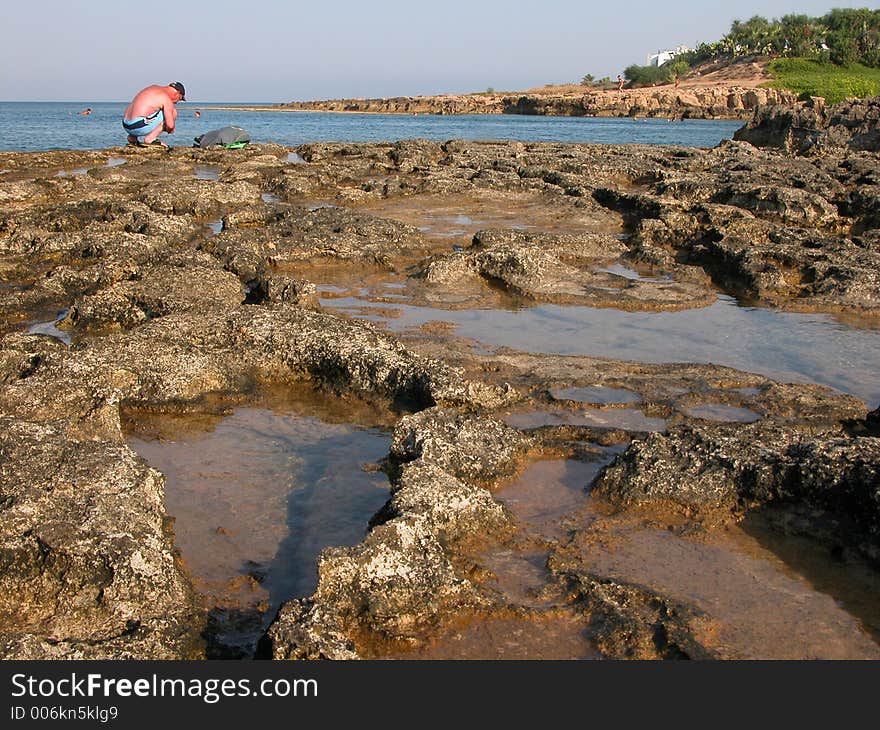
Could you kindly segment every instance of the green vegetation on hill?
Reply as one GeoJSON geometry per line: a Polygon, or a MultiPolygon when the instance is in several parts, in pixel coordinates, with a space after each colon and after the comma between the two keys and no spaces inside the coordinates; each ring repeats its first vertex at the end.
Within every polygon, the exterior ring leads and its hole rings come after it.
{"type": "Polygon", "coordinates": [[[791,90],[799,94],[824,97],[828,103],[835,103],[850,97],[863,98],[867,96],[880,95],[880,69],[868,67],[858,64],[842,67],[814,59],[800,58],[779,58],[770,62],[769,69],[774,77],[772,86],[791,90]]]}
{"type": "Polygon", "coordinates": [[[774,86],[825,97],[830,101],[853,96],[861,97],[878,93],[876,69],[880,69],[880,10],[835,8],[820,18],[799,14],[788,14],[779,19],[769,20],[761,16],[754,16],[747,21],[733,20],[730,32],[717,42],[700,44],[695,50],[676,55],[674,60],[661,66],[630,66],[624,72],[627,79],[635,86],[670,82],[686,73],[688,69],[707,61],[752,56],[775,56],[770,68],[776,78],[774,86]]]}
{"type": "Polygon", "coordinates": [[[676,57],[693,65],[713,58],[764,55],[825,60],[837,65],[846,66],[857,63],[870,67],[880,67],[880,10],[836,8],[824,16],[813,18],[806,15],[792,14],[771,20],[755,15],[747,21],[733,20],[730,32],[717,42],[700,44],[696,50],[676,57]]]}

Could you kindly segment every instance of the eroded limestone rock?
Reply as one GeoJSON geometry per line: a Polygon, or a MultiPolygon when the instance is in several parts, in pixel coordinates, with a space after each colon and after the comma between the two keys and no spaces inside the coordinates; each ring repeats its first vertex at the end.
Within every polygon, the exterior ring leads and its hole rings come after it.
{"type": "Polygon", "coordinates": [[[283,607],[267,633],[264,651],[277,659],[312,658],[351,658],[368,655],[374,645],[392,642],[418,642],[431,630],[458,613],[492,604],[453,564],[457,545],[503,531],[509,522],[504,510],[477,481],[489,481],[511,472],[528,443],[516,430],[496,421],[432,408],[402,419],[396,428],[391,452],[392,498],[376,519],[376,523],[364,542],[355,547],[325,550],[319,562],[319,583],[315,594],[305,601],[295,601],[283,607]]]}
{"type": "Polygon", "coordinates": [[[772,503],[806,505],[825,512],[841,523],[836,539],[852,544],[875,561],[880,555],[880,439],[867,436],[851,437],[838,428],[810,430],[780,428],[762,423],[736,426],[688,427],[665,434],[652,434],[644,440],[636,440],[599,478],[593,492],[621,506],[651,503],[671,503],[711,519],[723,514],[734,515],[772,503]]]}
{"type": "Polygon", "coordinates": [[[817,98],[795,105],[758,107],[748,125],[735,134],[735,139],[743,140],[762,147],[776,147],[793,154],[820,154],[826,151],[844,149],[880,152],[880,98],[874,97],[861,100],[848,100],[832,106],[826,106],[823,99],[817,98]]]}

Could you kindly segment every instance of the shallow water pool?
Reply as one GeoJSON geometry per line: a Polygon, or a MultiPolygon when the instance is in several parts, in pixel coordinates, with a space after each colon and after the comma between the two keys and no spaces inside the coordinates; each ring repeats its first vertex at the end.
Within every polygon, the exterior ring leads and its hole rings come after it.
{"type": "Polygon", "coordinates": [[[612,309],[545,304],[515,309],[445,309],[394,303],[389,315],[389,303],[377,304],[360,297],[322,298],[321,305],[347,312],[354,316],[381,323],[393,331],[408,331],[430,322],[440,321],[455,324],[454,334],[477,341],[489,347],[508,347],[536,353],[591,356],[651,363],[693,362],[717,364],[764,375],[785,382],[816,383],[855,395],[874,408],[880,401],[880,323],[848,323],[827,314],[791,312],[739,305],[733,297],[722,295],[709,307],[672,312],[635,312],[612,309]]]}
{"type": "Polygon", "coordinates": [[[310,595],[317,583],[316,563],[319,552],[325,547],[357,544],[365,535],[369,519],[388,499],[388,478],[368,465],[387,455],[391,438],[386,428],[344,422],[346,418],[365,420],[330,397],[314,407],[301,399],[292,411],[262,405],[237,407],[230,416],[137,416],[127,444],[166,476],[165,510],[173,518],[175,543],[199,593],[203,595],[209,614],[209,650],[224,656],[251,655],[262,632],[283,600],[310,595]]]}

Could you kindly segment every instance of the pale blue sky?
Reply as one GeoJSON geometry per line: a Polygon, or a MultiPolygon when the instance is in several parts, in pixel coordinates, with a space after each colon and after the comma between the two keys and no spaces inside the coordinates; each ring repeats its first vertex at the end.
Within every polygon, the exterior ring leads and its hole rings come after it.
{"type": "Polygon", "coordinates": [[[287,2],[280,0],[181,0],[155,5],[156,11],[144,17],[145,4],[113,0],[28,0],[3,4],[3,41],[0,45],[0,101],[125,101],[146,84],[183,80],[189,101],[281,101],[339,97],[403,95],[521,89],[551,83],[578,82],[586,73],[613,77],[631,63],[644,63],[646,54],[659,49],[720,39],[735,18],[744,19],[756,14],[774,18],[794,11],[821,16],[832,7],[867,7],[876,3],[803,0],[743,0],[718,6],[704,0],[622,0],[592,3],[581,0],[445,0],[425,6],[415,0],[361,0],[357,2],[287,2]]]}

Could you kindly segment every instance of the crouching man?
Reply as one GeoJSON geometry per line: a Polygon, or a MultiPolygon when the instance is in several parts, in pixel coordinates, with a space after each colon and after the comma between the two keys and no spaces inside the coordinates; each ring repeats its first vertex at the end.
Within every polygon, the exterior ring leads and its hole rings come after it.
{"type": "Polygon", "coordinates": [[[168,146],[156,139],[163,132],[173,135],[177,114],[174,104],[180,101],[185,101],[185,88],[181,82],[173,82],[166,86],[152,85],[140,90],[126,108],[123,117],[122,124],[128,135],[128,144],[143,146],[153,144],[168,146]]]}

